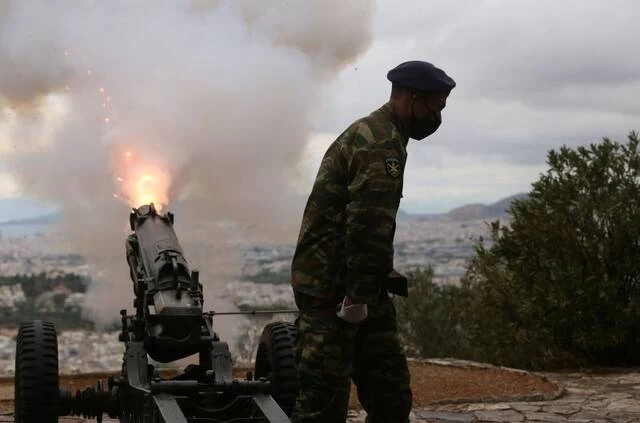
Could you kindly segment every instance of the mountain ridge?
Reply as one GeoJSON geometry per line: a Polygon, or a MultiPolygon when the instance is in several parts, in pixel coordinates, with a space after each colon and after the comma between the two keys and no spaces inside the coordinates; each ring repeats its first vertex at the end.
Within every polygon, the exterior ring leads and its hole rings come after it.
{"type": "Polygon", "coordinates": [[[454,221],[461,221],[481,219],[488,219],[497,218],[506,215],[513,201],[527,198],[528,194],[524,193],[518,193],[499,200],[493,203],[488,204],[480,203],[469,203],[452,209],[447,212],[441,213],[429,214],[398,212],[399,219],[416,220],[440,220],[444,219],[454,221]]]}

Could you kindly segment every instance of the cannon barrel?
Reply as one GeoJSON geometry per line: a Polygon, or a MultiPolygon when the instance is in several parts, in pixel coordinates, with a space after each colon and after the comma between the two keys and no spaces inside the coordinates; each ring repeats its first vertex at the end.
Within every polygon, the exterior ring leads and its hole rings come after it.
{"type": "Polygon", "coordinates": [[[173,228],[173,213],[168,213],[164,215],[158,214],[152,204],[134,210],[130,216],[131,229],[135,232],[139,248],[139,256],[144,274],[148,281],[148,289],[166,290],[181,287],[186,288],[190,287],[191,281],[188,265],[181,246],[173,228]]]}
{"type": "Polygon", "coordinates": [[[199,322],[202,316],[202,292],[197,276],[197,272],[190,273],[189,267],[173,227],[174,218],[172,213],[160,214],[151,203],[133,210],[130,216],[130,225],[133,232],[127,240],[127,258],[136,296],[137,307],[147,330],[147,340],[146,345],[149,355],[158,361],[167,362],[182,358],[196,351],[200,344],[200,327],[199,322]]]}

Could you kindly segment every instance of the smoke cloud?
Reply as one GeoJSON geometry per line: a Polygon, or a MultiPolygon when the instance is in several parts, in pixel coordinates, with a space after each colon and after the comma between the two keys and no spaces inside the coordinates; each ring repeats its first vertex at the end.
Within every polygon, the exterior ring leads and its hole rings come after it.
{"type": "MultiPolygon", "coordinates": [[[[0,120],[9,126],[10,153],[0,156],[0,163],[16,180],[23,193],[62,206],[63,229],[70,248],[85,255],[100,274],[88,294],[92,316],[99,324],[115,319],[120,308],[131,307],[132,293],[124,256],[132,184],[139,186],[144,172],[167,174],[169,182],[163,188],[169,200],[169,209],[176,212],[176,229],[192,266],[201,269],[203,280],[227,281],[237,270],[241,259],[232,246],[250,241],[294,242],[306,194],[298,194],[290,188],[297,175],[296,167],[312,129],[312,118],[330,91],[332,78],[369,47],[374,7],[369,0],[267,1],[108,1],[79,0],[62,2],[18,0],[0,3],[0,120]]],[[[215,284],[204,293],[213,306],[215,284]]]]}

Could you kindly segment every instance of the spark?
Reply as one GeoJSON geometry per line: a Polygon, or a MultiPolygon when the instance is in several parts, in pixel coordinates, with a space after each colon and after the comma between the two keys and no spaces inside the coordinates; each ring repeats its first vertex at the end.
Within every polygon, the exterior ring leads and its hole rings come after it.
{"type": "Polygon", "coordinates": [[[65,87],[66,92],[67,91],[71,90],[70,89],[70,88],[67,84],[65,87]]]}
{"type": "Polygon", "coordinates": [[[119,199],[121,197],[119,195],[114,193],[113,196],[113,198],[119,199]]]}
{"type": "Polygon", "coordinates": [[[87,74],[90,75],[92,75],[92,71],[91,70],[87,70],[87,74]]]}
{"type": "Polygon", "coordinates": [[[124,181],[123,178],[119,177],[118,177],[115,179],[119,182],[123,182],[124,181]]]}
{"type": "Polygon", "coordinates": [[[69,52],[65,50],[64,52],[64,56],[69,56],[69,52]]]}
{"type": "Polygon", "coordinates": [[[130,159],[132,156],[132,152],[130,151],[126,151],[125,153],[125,157],[128,159],[130,159]]]}
{"type": "Polygon", "coordinates": [[[111,97],[107,97],[106,100],[107,102],[111,102],[111,97]]]}
{"type": "Polygon", "coordinates": [[[107,107],[106,103],[102,103],[101,105],[103,109],[106,109],[106,105],[107,107]]]}
{"type": "Polygon", "coordinates": [[[106,90],[102,87],[100,87],[99,90],[103,95],[105,91],[106,90]]]}
{"type": "Polygon", "coordinates": [[[108,124],[110,121],[110,120],[107,116],[105,119],[104,117],[104,122],[108,124]]]}

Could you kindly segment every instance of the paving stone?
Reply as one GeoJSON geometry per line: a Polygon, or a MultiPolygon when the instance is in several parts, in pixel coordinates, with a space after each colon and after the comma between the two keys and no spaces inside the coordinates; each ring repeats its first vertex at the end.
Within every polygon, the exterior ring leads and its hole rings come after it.
{"type": "Polygon", "coordinates": [[[546,405],[541,409],[545,412],[549,413],[553,413],[561,415],[571,415],[581,411],[581,407],[579,403],[571,404],[559,404],[551,403],[548,405],[546,405]]]}
{"type": "Polygon", "coordinates": [[[510,405],[506,403],[478,403],[474,404],[470,404],[466,411],[490,411],[507,410],[512,409],[510,405]]]}
{"type": "Polygon", "coordinates": [[[600,398],[604,400],[610,400],[608,401],[616,400],[627,399],[632,397],[632,395],[627,392],[612,392],[605,395],[601,395],[594,397],[596,398],[600,398]]]}
{"type": "Polygon", "coordinates": [[[422,410],[415,413],[418,418],[426,420],[430,422],[474,422],[476,417],[472,414],[460,413],[430,411],[422,410]]]}
{"type": "Polygon", "coordinates": [[[606,417],[608,421],[629,423],[632,422],[640,420],[640,415],[637,413],[631,414],[627,412],[611,412],[613,413],[608,413],[606,417]]]}
{"type": "Polygon", "coordinates": [[[616,411],[624,411],[628,413],[640,413],[640,404],[637,400],[630,398],[625,399],[615,400],[608,404],[606,408],[607,410],[616,411]]]}
{"type": "Polygon", "coordinates": [[[601,413],[590,411],[581,411],[577,413],[572,415],[567,420],[571,422],[586,421],[592,421],[600,419],[606,419],[606,413],[601,413]]]}
{"type": "Polygon", "coordinates": [[[485,405],[487,406],[483,409],[489,411],[502,410],[507,410],[511,409],[511,407],[508,403],[500,402],[498,403],[490,403],[485,405]]]}
{"type": "Polygon", "coordinates": [[[525,413],[525,421],[530,422],[566,422],[567,418],[564,416],[551,413],[540,412],[536,413],[525,413]]]}
{"type": "Polygon", "coordinates": [[[604,400],[597,400],[593,401],[589,400],[582,406],[582,409],[586,411],[601,410],[605,409],[608,405],[610,401],[604,400]]]}
{"type": "Polygon", "coordinates": [[[465,411],[471,412],[474,411],[481,411],[486,409],[486,404],[478,403],[472,403],[474,404],[470,404],[465,407],[465,411]]]}
{"type": "Polygon", "coordinates": [[[543,404],[520,403],[513,403],[511,404],[510,404],[513,409],[520,412],[537,412],[542,410],[543,408],[543,404]]]}
{"type": "Polygon", "coordinates": [[[514,422],[523,422],[525,417],[521,414],[513,410],[503,410],[501,411],[477,411],[474,413],[479,422],[514,422]]]}
{"type": "Polygon", "coordinates": [[[633,374],[628,374],[619,379],[618,382],[622,384],[636,384],[640,385],[640,373],[631,373],[633,374]]]}

